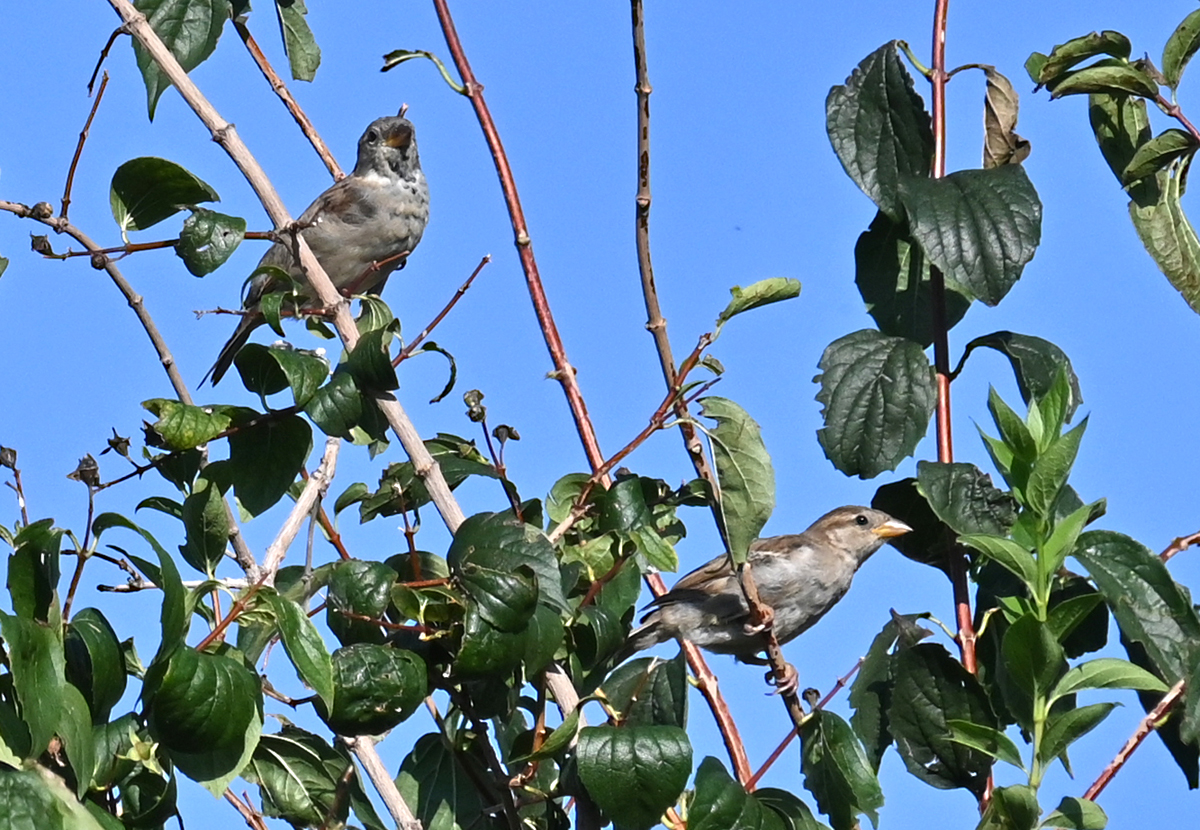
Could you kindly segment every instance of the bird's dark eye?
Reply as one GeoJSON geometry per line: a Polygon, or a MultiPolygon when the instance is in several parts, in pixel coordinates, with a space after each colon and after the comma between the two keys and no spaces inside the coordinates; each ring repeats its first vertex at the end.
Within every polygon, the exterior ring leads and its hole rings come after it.
{"type": "Polygon", "coordinates": [[[864,515],[860,514],[855,517],[855,524],[861,527],[869,524],[869,519],[864,515]]]}
{"type": "Polygon", "coordinates": [[[367,138],[367,142],[373,144],[378,142],[379,136],[377,132],[373,129],[368,131],[366,138],[367,138]]]}

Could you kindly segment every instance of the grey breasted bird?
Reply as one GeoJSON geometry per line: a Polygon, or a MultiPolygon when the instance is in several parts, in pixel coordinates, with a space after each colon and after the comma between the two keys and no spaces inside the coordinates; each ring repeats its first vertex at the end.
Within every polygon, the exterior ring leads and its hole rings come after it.
{"type": "MultiPolygon", "coordinates": [[[[802,533],[758,539],[750,547],[749,560],[761,600],[774,610],[773,630],[780,643],[787,643],[812,626],[844,596],[858,568],[890,538],[909,532],[912,528],[882,512],[865,507],[844,506],[827,513],[802,533]]],[[[638,628],[631,632],[623,652],[624,657],[669,639],[686,639],[712,652],[730,654],[745,662],[763,662],[755,656],[766,647],[762,637],[749,623],[748,605],[725,554],[682,577],[670,591],[654,600],[638,628]]]]}
{"type": "MultiPolygon", "coordinates": [[[[359,139],[356,166],[350,175],[328,188],[296,220],[302,235],[336,287],[362,293],[380,288],[390,273],[405,264],[406,257],[419,243],[429,217],[429,192],[420,164],[413,125],[404,117],[390,116],[374,120],[359,139]]],[[[262,296],[279,287],[268,273],[252,277],[243,304],[247,312],[207,375],[215,386],[232,364],[235,356],[254,330],[265,322],[258,309],[262,296]]],[[[288,244],[275,243],[263,257],[258,266],[274,266],[288,272],[305,289],[308,283],[288,244]]]]}

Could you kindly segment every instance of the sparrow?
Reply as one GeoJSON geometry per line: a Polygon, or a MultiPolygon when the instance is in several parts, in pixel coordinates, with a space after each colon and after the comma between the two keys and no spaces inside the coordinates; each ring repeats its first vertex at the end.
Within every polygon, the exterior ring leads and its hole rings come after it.
{"type": "MultiPolygon", "coordinates": [[[[358,141],[357,162],[352,173],[323,192],[301,215],[295,224],[337,289],[360,293],[380,291],[389,274],[402,266],[421,238],[429,217],[429,192],[420,164],[413,125],[401,116],[384,116],[371,123],[358,141]]],[[[282,287],[281,280],[267,272],[251,277],[243,302],[244,316],[204,379],[211,377],[213,386],[219,382],[252,332],[266,321],[258,308],[263,295],[282,287]]],[[[300,295],[311,297],[306,278],[288,243],[276,242],[261,259],[258,267],[273,266],[286,272],[297,282],[300,295]]]]}
{"type": "MultiPolygon", "coordinates": [[[[858,568],[889,539],[912,531],[908,525],[880,511],[860,506],[842,506],[824,515],[802,533],[757,539],[750,547],[748,559],[761,600],[773,609],[773,631],[781,645],[809,629],[845,595],[858,568]]],[[[649,604],[641,625],[630,633],[620,659],[669,639],[686,639],[711,652],[733,655],[742,662],[763,663],[757,655],[766,648],[760,629],[750,623],[749,608],[727,555],[721,555],[681,578],[672,589],[649,604]]]]}

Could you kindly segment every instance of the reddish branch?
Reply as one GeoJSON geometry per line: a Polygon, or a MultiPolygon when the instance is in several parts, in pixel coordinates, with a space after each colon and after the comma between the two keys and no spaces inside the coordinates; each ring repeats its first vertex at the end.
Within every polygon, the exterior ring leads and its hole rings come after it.
{"type": "Polygon", "coordinates": [[[408,345],[404,347],[392,362],[393,368],[409,357],[433,330],[450,312],[470,287],[474,280],[482,270],[491,260],[491,254],[486,254],[462,286],[458,289],[444,308],[408,345]]]}
{"type": "Polygon", "coordinates": [[[70,198],[74,177],[90,128],[102,99],[109,79],[108,73],[104,72],[99,89],[83,128],[80,133],[76,149],[69,168],[61,204],[61,217],[66,220],[71,199],[70,198]]]}
{"type": "Polygon", "coordinates": [[[1157,706],[1143,718],[1136,730],[1119,752],[1100,775],[1084,793],[1083,798],[1094,801],[1146,737],[1156,728],[1167,713],[1182,697],[1185,689],[1185,682],[1182,678],[1167,692],[1157,706]]]}
{"type": "Polygon", "coordinates": [[[1160,555],[1160,560],[1164,562],[1194,545],[1200,544],[1200,531],[1186,536],[1176,538],[1160,555]]]}
{"type": "Polygon", "coordinates": [[[562,386],[590,466],[595,470],[603,461],[603,456],[581,392],[578,386],[575,370],[569,362],[543,287],[513,175],[499,135],[483,95],[483,86],[478,83],[468,62],[445,0],[433,0],[443,33],[492,155],[509,212],[516,245],[537,319],[555,367],[554,376],[562,386]]]}

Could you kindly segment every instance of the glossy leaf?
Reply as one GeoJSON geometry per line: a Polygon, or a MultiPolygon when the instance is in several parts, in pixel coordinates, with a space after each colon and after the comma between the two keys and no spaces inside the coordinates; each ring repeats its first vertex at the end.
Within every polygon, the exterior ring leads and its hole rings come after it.
{"type": "Polygon", "coordinates": [[[257,516],[277,503],[287,492],[295,480],[312,450],[312,429],[304,419],[296,415],[266,420],[252,426],[246,426],[229,436],[230,470],[234,491],[241,506],[252,516],[257,516]]]}
{"type": "Polygon", "coordinates": [[[819,365],[822,371],[817,379],[821,386],[816,398],[823,406],[822,415],[825,426],[818,430],[818,439],[826,455],[837,468],[846,474],[869,478],[891,469],[911,454],[926,431],[936,398],[933,371],[921,347],[910,340],[885,336],[874,330],[861,330],[834,341],[824,352],[819,365]]]}
{"type": "Polygon", "coordinates": [[[1006,670],[1020,688],[1034,698],[1046,696],[1066,672],[1066,661],[1060,644],[1046,625],[1031,614],[1020,618],[1009,627],[1004,636],[1002,650],[1006,670]]]}
{"type": "Polygon", "coordinates": [[[719,760],[708,756],[701,763],[696,773],[693,796],[688,809],[688,830],[785,830],[786,826],[779,814],[761,803],[757,793],[747,793],[743,787],[729,775],[719,760]]]}
{"type": "Polygon", "coordinates": [[[75,686],[65,683],[61,688],[61,700],[62,706],[60,720],[56,730],[63,743],[72,770],[76,778],[75,792],[78,797],[83,798],[90,787],[96,764],[95,747],[89,703],[75,686]]]}
{"type": "Polygon", "coordinates": [[[142,230],[155,225],[186,207],[202,202],[219,201],[219,196],[212,187],[178,164],[165,159],[153,157],[139,157],[123,163],[114,173],[110,186],[110,204],[113,216],[122,233],[133,230],[142,230]]]}
{"type": "Polygon", "coordinates": [[[653,725],[619,728],[610,726],[588,727],[581,730],[576,752],[579,777],[596,804],[614,823],[631,828],[649,828],[658,822],[666,808],[673,805],[684,789],[691,771],[692,751],[687,735],[682,729],[672,726],[653,725]]]}
{"type": "Polygon", "coordinates": [[[65,666],[62,647],[54,631],[33,621],[0,612],[0,630],[10,672],[12,686],[20,706],[21,718],[28,728],[31,746],[30,755],[37,758],[47,748],[64,715],[63,691],[65,666]]]}
{"type": "Polygon", "coordinates": [[[717,325],[721,326],[737,315],[755,308],[795,298],[800,295],[801,285],[797,279],[780,277],[761,280],[752,284],[744,289],[737,285],[729,289],[733,299],[717,318],[717,325]]]}
{"type": "MultiPolygon", "coordinates": [[[[935,336],[929,264],[919,248],[912,242],[906,224],[896,223],[880,210],[868,230],[859,237],[855,247],[855,281],[869,313],[882,333],[911,340],[925,347],[931,345],[935,336]]],[[[961,320],[973,299],[951,279],[945,286],[945,326],[950,329],[961,320]]]]}
{"type": "Polygon", "coordinates": [[[833,147],[847,173],[881,210],[898,222],[904,214],[899,195],[900,181],[907,176],[928,176],[932,165],[933,141],[930,118],[899,55],[897,43],[892,40],[861,61],[844,85],[833,87],[826,100],[826,128],[833,147]]]}
{"type": "Polygon", "coordinates": [[[616,668],[605,680],[601,688],[607,701],[621,716],[621,721],[629,725],[671,725],[683,728],[687,725],[687,694],[688,686],[685,660],[682,651],[676,657],[665,661],[659,658],[637,658],[616,668]]]}
{"type": "Polygon", "coordinates": [[[10,595],[14,612],[23,619],[45,621],[57,613],[57,587],[60,577],[60,548],[64,530],[54,527],[53,519],[45,519],[29,524],[23,528],[13,541],[14,552],[7,559],[6,585],[10,595]]]}
{"type": "Polygon", "coordinates": [[[950,731],[951,740],[1024,770],[1019,748],[1001,729],[964,720],[948,719],[946,724],[950,731]]]}
{"type": "Polygon", "coordinates": [[[1000,787],[993,791],[992,796],[976,830],[1033,830],[1037,823],[1040,811],[1037,801],[1036,791],[1028,785],[1013,785],[1006,787],[1000,787]]]}
{"type": "Polygon", "coordinates": [[[399,385],[395,370],[391,363],[389,348],[393,337],[392,326],[370,330],[362,335],[347,357],[345,365],[360,389],[372,391],[388,391],[397,389],[399,385]]]}
{"type": "Polygon", "coordinates": [[[706,430],[710,439],[720,487],[720,505],[729,552],[735,564],[740,565],[746,561],[751,543],[758,537],[775,507],[775,476],[770,457],[763,442],[759,425],[739,405],[725,398],[711,396],[700,399],[702,416],[716,420],[716,427],[706,430]]]}
{"type": "Polygon", "coordinates": [[[459,578],[466,593],[475,604],[484,620],[502,631],[515,632],[523,630],[534,613],[538,598],[538,588],[536,576],[528,566],[522,566],[515,572],[494,570],[469,562],[462,567],[459,578]]]}
{"type": "Polygon", "coordinates": [[[119,640],[104,615],[96,608],[84,608],[77,612],[66,629],[63,646],[65,658],[66,679],[82,693],[89,709],[89,720],[98,724],[107,722],[113,706],[121,699],[126,687],[127,677],[119,640]]]}
{"type": "Polygon", "coordinates": [[[1065,420],[1069,421],[1083,400],[1078,378],[1066,354],[1054,344],[1042,338],[1005,331],[999,331],[973,339],[967,344],[959,368],[974,349],[984,347],[993,349],[1005,355],[1011,363],[1023,401],[1029,405],[1033,400],[1044,398],[1054,387],[1056,378],[1061,368],[1065,367],[1070,391],[1065,420]]]}
{"type": "Polygon", "coordinates": [[[1107,825],[1107,817],[1103,809],[1094,801],[1076,797],[1068,796],[1063,798],[1056,809],[1049,814],[1039,827],[1048,828],[1064,828],[1068,830],[1103,830],[1107,825]]]}
{"type": "Polygon", "coordinates": [[[970,534],[959,537],[959,541],[983,553],[1019,578],[1025,585],[1032,586],[1038,584],[1037,566],[1031,552],[1010,539],[990,535],[970,534]]]}
{"type": "Polygon", "coordinates": [[[246,229],[246,220],[193,206],[191,214],[184,222],[175,249],[178,256],[182,259],[189,272],[198,277],[204,276],[216,270],[230,257],[243,240],[246,229]]]}
{"type": "Polygon", "coordinates": [[[1056,714],[1052,713],[1047,723],[1038,752],[1039,759],[1044,763],[1048,763],[1066,752],[1073,742],[1096,727],[1115,707],[1116,703],[1098,703],[1068,710],[1056,714]]]}
{"type": "Polygon", "coordinates": [[[184,501],[182,507],[182,518],[186,532],[186,543],[179,549],[186,562],[194,568],[210,576],[214,575],[218,565],[224,559],[229,542],[231,525],[227,506],[222,493],[217,484],[202,475],[197,481],[193,492],[184,501]]]}
{"type": "Polygon", "coordinates": [[[372,402],[363,395],[349,372],[343,371],[335,371],[327,384],[319,388],[307,402],[305,406],[305,411],[326,435],[348,439],[353,439],[352,430],[360,421],[365,406],[374,406],[372,402]]]}
{"type": "Polygon", "coordinates": [[[1132,689],[1164,693],[1168,691],[1168,686],[1151,673],[1127,661],[1117,658],[1096,658],[1071,668],[1059,681],[1049,695],[1050,702],[1067,695],[1088,689],[1132,689]]]}
{"type": "MultiPolygon", "coordinates": [[[[189,72],[210,56],[214,50],[224,24],[231,14],[229,0],[136,0],[135,7],[146,16],[151,26],[185,71],[189,72]]],[[[159,96],[171,85],[166,75],[137,39],[132,38],[138,66],[147,88],[149,118],[153,120],[159,96]]]]}
{"type": "MultiPolygon", "coordinates": [[[[442,735],[435,733],[421,736],[401,764],[395,783],[406,803],[425,828],[447,830],[470,826],[470,822],[483,816],[490,804],[484,802],[464,761],[470,763],[476,760],[472,752],[456,752],[442,735]]],[[[487,830],[494,830],[494,824],[485,823],[481,826],[487,830]]]]}
{"type": "Polygon", "coordinates": [[[514,572],[523,565],[529,567],[536,576],[540,602],[560,611],[567,611],[567,606],[554,547],[538,528],[516,521],[502,513],[481,513],[467,518],[456,532],[446,558],[453,569],[460,569],[469,563],[499,571],[514,572]]]}
{"type": "Polygon", "coordinates": [[[267,592],[265,595],[276,617],[283,646],[298,675],[320,698],[329,709],[333,706],[335,692],[331,657],[317,628],[299,604],[276,592],[267,592]]]}
{"type": "Polygon", "coordinates": [[[858,825],[858,814],[866,814],[874,827],[878,826],[878,810],[883,804],[883,794],[873,769],[849,724],[832,712],[819,710],[807,721],[801,733],[804,785],[814,796],[820,809],[829,819],[834,830],[850,830],[858,825]]]}
{"type": "Polygon", "coordinates": [[[900,180],[900,197],[909,217],[912,235],[932,264],[984,303],[993,306],[999,303],[1019,278],[1025,264],[1034,256],[1041,237],[1041,203],[1022,166],[1011,164],[984,170],[961,170],[939,179],[911,176],[900,180]]]}
{"type": "Polygon", "coordinates": [[[343,645],[365,642],[378,644],[383,642],[384,638],[378,623],[367,621],[382,619],[390,601],[392,587],[397,578],[397,573],[384,563],[361,560],[348,560],[336,564],[330,575],[327,598],[326,621],[330,629],[343,645]],[[368,619],[355,619],[362,616],[368,619]]]}
{"type": "Polygon", "coordinates": [[[910,773],[933,786],[944,789],[965,788],[980,797],[986,787],[992,764],[990,755],[963,743],[953,740],[948,721],[957,720],[994,728],[996,721],[985,691],[976,678],[968,672],[940,644],[926,643],[901,650],[893,660],[894,687],[888,716],[899,753],[910,773]]]}
{"type": "Polygon", "coordinates": [[[402,649],[370,644],[357,644],[337,649],[332,656],[334,691],[334,706],[328,710],[319,699],[316,703],[317,712],[332,730],[341,735],[376,735],[387,731],[408,718],[417,708],[428,692],[426,667],[424,662],[411,652],[402,649]]]}

